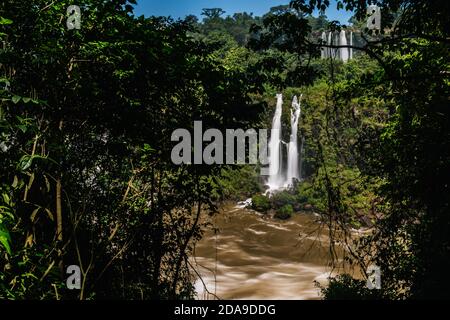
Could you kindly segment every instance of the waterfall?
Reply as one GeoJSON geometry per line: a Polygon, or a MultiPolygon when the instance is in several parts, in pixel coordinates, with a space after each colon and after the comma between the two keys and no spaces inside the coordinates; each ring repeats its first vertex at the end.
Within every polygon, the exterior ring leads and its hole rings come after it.
{"type": "MultiPolygon", "coordinates": [[[[328,48],[322,47],[321,52],[321,58],[323,59],[329,57],[327,56],[328,50],[328,48]]],[[[326,44],[327,43],[327,39],[326,34],[325,32],[322,32],[322,36],[321,37],[322,43],[326,44]]]]}
{"type": "MultiPolygon", "coordinates": [[[[332,34],[330,31],[328,34],[328,43],[327,41],[328,46],[331,46],[332,44],[332,34]]],[[[327,53],[328,51],[328,57],[332,57],[333,59],[334,55],[332,54],[333,50],[332,52],[333,49],[329,47],[327,53]]]]}
{"type": "MultiPolygon", "coordinates": [[[[291,116],[291,132],[290,141],[288,145],[287,179],[284,186],[288,186],[293,184],[293,179],[300,179],[299,168],[298,140],[298,124],[301,111],[301,107],[296,95],[295,95],[292,103],[291,116]]],[[[302,95],[299,99],[301,100],[302,95]]]]}
{"type": "Polygon", "coordinates": [[[288,187],[293,184],[294,179],[300,180],[300,159],[298,141],[298,128],[301,111],[301,103],[302,94],[300,97],[300,101],[295,95],[292,102],[291,117],[290,121],[291,127],[291,133],[289,143],[287,149],[287,165],[286,172],[283,174],[283,167],[282,144],[282,134],[281,127],[282,106],[283,102],[281,94],[277,94],[277,101],[275,113],[272,120],[272,128],[269,143],[269,176],[267,184],[269,188],[266,193],[269,193],[284,188],[288,187]]]}
{"type": "MultiPolygon", "coordinates": [[[[340,53],[339,55],[341,60],[345,63],[348,61],[349,57],[348,48],[341,48],[339,49],[340,53]]],[[[347,46],[347,41],[346,34],[344,30],[341,30],[339,38],[339,46],[347,46]]]]}
{"type": "Polygon", "coordinates": [[[269,142],[269,178],[268,180],[269,192],[272,190],[277,190],[283,186],[282,160],[281,145],[282,139],[281,132],[281,125],[282,105],[283,101],[282,98],[282,94],[277,94],[277,101],[275,113],[272,121],[272,125],[271,136],[269,142]]]}
{"type": "MultiPolygon", "coordinates": [[[[329,46],[333,46],[344,47],[349,45],[353,47],[353,32],[350,32],[348,41],[346,33],[343,29],[339,32],[328,32],[328,36],[326,32],[322,32],[321,38],[323,43],[325,43],[329,46]]],[[[331,58],[340,60],[345,63],[349,61],[347,60],[353,59],[353,48],[333,48],[327,47],[329,48],[321,47],[321,59],[327,58],[331,58]]]]}
{"type": "MultiPolygon", "coordinates": [[[[340,37],[339,33],[335,33],[334,38],[334,45],[339,46],[340,41],[340,37]]],[[[334,48],[334,56],[336,59],[340,59],[340,50],[336,48],[335,50],[334,48]]]]}

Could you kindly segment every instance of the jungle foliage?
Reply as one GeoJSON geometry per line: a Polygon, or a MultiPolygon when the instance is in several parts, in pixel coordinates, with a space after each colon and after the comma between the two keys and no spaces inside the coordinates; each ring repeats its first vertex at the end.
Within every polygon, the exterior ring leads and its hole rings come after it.
{"type": "MultiPolygon", "coordinates": [[[[326,19],[329,0],[292,0],[289,6],[277,6],[261,18],[244,12],[228,16],[219,8],[204,9],[202,22],[195,15],[176,21],[163,17],[136,17],[133,13],[134,0],[77,0],[82,12],[82,29],[68,30],[65,21],[69,1],[33,1],[3,0],[0,5],[0,190],[0,299],[189,299],[195,296],[189,254],[204,230],[202,215],[215,212],[219,200],[241,200],[253,196],[254,209],[265,212],[275,210],[279,218],[287,218],[299,210],[318,211],[329,225],[331,237],[350,236],[350,228],[371,227],[372,233],[347,244],[345,262],[359,266],[363,273],[369,264],[377,264],[382,270],[382,290],[367,291],[362,280],[343,275],[333,279],[322,292],[327,299],[373,299],[448,298],[450,255],[449,175],[450,171],[450,79],[450,2],[442,0],[337,0],[337,7],[355,11],[351,28],[326,19]],[[276,93],[282,91],[287,101],[294,95],[303,94],[299,136],[303,142],[302,179],[292,189],[269,198],[265,198],[257,167],[241,166],[173,165],[171,134],[177,127],[192,130],[194,120],[202,120],[204,127],[223,129],[269,127],[276,93]],[[346,29],[356,32],[355,59],[346,63],[320,58],[320,31],[346,29]],[[367,5],[375,1],[383,11],[383,30],[375,35],[363,29],[367,5]],[[67,291],[65,270],[68,265],[80,265],[83,279],[81,291],[67,291]],[[316,18],[311,16],[317,8],[321,14],[316,18]]],[[[288,123],[288,112],[283,114],[283,123],[288,123]]]]}
{"type": "Polygon", "coordinates": [[[176,128],[192,129],[194,120],[202,120],[205,126],[217,128],[247,128],[264,108],[249,95],[261,93],[263,88],[257,71],[228,67],[216,57],[212,45],[191,37],[192,27],[187,21],[175,21],[162,17],[135,17],[132,12],[135,1],[115,1],[87,0],[77,2],[83,12],[81,29],[68,30],[66,26],[66,10],[72,1],[35,1],[31,4],[23,1],[7,0],[0,4],[2,48],[0,52],[1,59],[0,154],[0,299],[99,299],[108,298],[139,299],[192,298],[194,294],[188,257],[193,245],[201,236],[202,214],[215,212],[214,179],[222,170],[214,166],[173,165],[170,157],[172,148],[171,135],[176,128]],[[70,265],[80,265],[82,274],[81,290],[70,291],[65,288],[66,268],[70,265]]]}
{"type": "MultiPolygon", "coordinates": [[[[304,103],[315,105],[315,110],[322,107],[322,117],[305,110],[306,117],[312,116],[310,131],[305,133],[309,146],[306,157],[313,156],[308,166],[315,172],[313,181],[319,182],[317,189],[323,189],[326,195],[324,211],[329,218],[331,229],[336,227],[346,230],[346,225],[360,209],[372,211],[373,233],[356,241],[349,249],[348,261],[357,263],[363,272],[371,262],[377,264],[382,270],[382,287],[378,297],[393,299],[418,298],[448,298],[448,279],[442,276],[450,267],[450,237],[449,186],[450,158],[449,61],[450,6],[447,1],[413,1],[391,0],[379,1],[343,0],[337,2],[337,7],[355,11],[354,21],[365,21],[367,4],[374,3],[380,6],[385,18],[382,31],[372,35],[368,30],[359,30],[365,43],[356,49],[363,53],[368,62],[357,60],[344,66],[330,61],[327,80],[324,90],[326,99],[317,105],[312,98],[304,103]]],[[[295,55],[298,62],[293,72],[309,79],[317,74],[317,70],[311,69],[310,56],[318,53],[321,44],[310,40],[311,26],[307,24],[305,16],[318,9],[326,13],[331,1],[291,0],[291,11],[271,17],[252,29],[258,34],[252,47],[264,51],[279,50],[295,55]]],[[[345,277],[331,283],[335,289],[339,280],[343,286],[359,287],[345,277]]],[[[329,27],[338,30],[346,27],[333,22],[329,27]]],[[[311,94],[316,96],[321,93],[313,88],[311,94]]]]}

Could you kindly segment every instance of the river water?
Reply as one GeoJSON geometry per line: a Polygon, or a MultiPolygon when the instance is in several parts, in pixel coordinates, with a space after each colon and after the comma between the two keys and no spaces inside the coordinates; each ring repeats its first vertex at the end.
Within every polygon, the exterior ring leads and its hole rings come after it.
{"type": "Polygon", "coordinates": [[[198,299],[212,299],[216,298],[225,299],[320,299],[319,292],[313,281],[325,284],[331,272],[330,263],[329,244],[326,227],[320,223],[317,215],[311,213],[297,214],[287,221],[277,220],[248,209],[233,205],[228,205],[223,207],[220,213],[211,218],[211,226],[203,238],[196,246],[192,259],[192,264],[199,275],[195,284],[198,299]]]}

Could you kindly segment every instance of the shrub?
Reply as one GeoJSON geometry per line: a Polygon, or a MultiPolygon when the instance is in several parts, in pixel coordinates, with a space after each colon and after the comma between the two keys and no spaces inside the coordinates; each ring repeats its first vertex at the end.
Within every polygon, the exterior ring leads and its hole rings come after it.
{"type": "Polygon", "coordinates": [[[221,200],[233,200],[237,201],[246,199],[257,193],[262,192],[262,188],[258,180],[259,176],[259,172],[254,168],[248,165],[244,166],[240,166],[237,168],[228,168],[222,169],[220,176],[215,181],[215,187],[212,193],[215,198],[221,200]]]}
{"type": "Polygon", "coordinates": [[[375,289],[371,290],[367,288],[365,281],[352,278],[349,274],[344,274],[329,279],[329,283],[327,287],[322,287],[317,281],[315,286],[319,287],[322,295],[325,300],[367,300],[382,299],[382,291],[375,289]]]}
{"type": "Polygon", "coordinates": [[[296,197],[287,191],[280,191],[282,192],[275,193],[271,198],[272,206],[275,208],[280,208],[286,205],[295,206],[297,201],[296,197]]]}
{"type": "Polygon", "coordinates": [[[304,181],[297,186],[297,191],[296,199],[301,206],[310,205],[316,209],[320,211],[326,210],[327,204],[327,194],[322,185],[314,184],[304,181]]]}
{"type": "Polygon", "coordinates": [[[271,207],[270,201],[268,197],[264,195],[259,194],[252,197],[252,209],[253,209],[260,212],[267,212],[271,207]]]}
{"type": "Polygon", "coordinates": [[[276,212],[275,217],[276,218],[284,220],[289,219],[292,215],[294,211],[292,205],[288,204],[282,207],[276,212]]]}

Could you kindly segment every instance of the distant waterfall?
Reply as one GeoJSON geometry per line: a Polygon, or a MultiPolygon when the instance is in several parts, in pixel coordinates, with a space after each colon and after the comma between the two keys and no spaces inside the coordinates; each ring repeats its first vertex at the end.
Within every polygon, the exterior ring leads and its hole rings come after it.
{"type": "Polygon", "coordinates": [[[282,106],[283,102],[282,98],[282,94],[277,94],[277,101],[275,113],[272,121],[272,125],[271,136],[269,142],[269,177],[268,181],[269,191],[273,190],[277,190],[283,186],[282,160],[281,139],[281,124],[282,106]]]}
{"type": "MultiPolygon", "coordinates": [[[[332,45],[332,34],[330,31],[328,34],[328,38],[327,45],[330,46],[332,45]]],[[[331,48],[327,48],[328,52],[328,57],[334,58],[332,57],[334,57],[333,53],[333,49],[331,48]]]]}
{"type": "MultiPolygon", "coordinates": [[[[323,47],[321,50],[321,58],[323,59],[328,57],[328,48],[323,47]]],[[[325,32],[322,32],[322,34],[321,39],[324,44],[327,43],[327,37],[325,32]]]]}
{"type": "MultiPolygon", "coordinates": [[[[291,116],[291,132],[290,141],[288,145],[287,170],[287,178],[284,186],[288,186],[293,184],[293,179],[300,179],[299,168],[298,138],[298,125],[299,119],[301,112],[301,106],[296,96],[295,95],[292,103],[291,116]]],[[[300,96],[301,101],[302,96],[300,96]]]]}
{"type": "Polygon", "coordinates": [[[353,32],[350,32],[349,36],[349,40],[347,40],[347,36],[345,31],[341,30],[340,32],[328,32],[328,37],[325,32],[322,32],[321,37],[322,42],[327,44],[329,46],[337,46],[344,47],[339,49],[327,47],[327,48],[323,47],[321,51],[321,57],[322,59],[331,57],[343,61],[345,64],[348,60],[353,59],[353,48],[344,48],[349,45],[353,47],[353,32]]]}
{"type": "Polygon", "coordinates": [[[344,63],[348,61],[349,57],[349,55],[348,48],[344,46],[347,46],[347,41],[346,34],[344,30],[341,30],[339,38],[339,46],[340,46],[344,47],[339,49],[340,53],[340,58],[344,63]]]}

